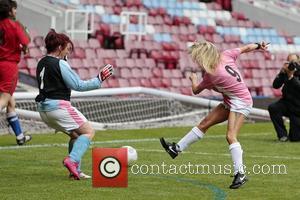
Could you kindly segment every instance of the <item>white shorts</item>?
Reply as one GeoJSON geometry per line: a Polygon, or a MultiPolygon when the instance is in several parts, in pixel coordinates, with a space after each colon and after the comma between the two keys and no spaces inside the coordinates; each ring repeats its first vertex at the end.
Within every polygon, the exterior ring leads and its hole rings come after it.
{"type": "Polygon", "coordinates": [[[225,107],[225,108],[230,110],[231,112],[235,112],[243,114],[246,118],[250,113],[252,109],[252,105],[248,105],[242,101],[237,99],[235,99],[230,101],[232,101],[232,104],[230,105],[226,104],[228,103],[223,102],[223,104],[225,107]]]}
{"type": "Polygon", "coordinates": [[[44,112],[39,112],[42,119],[48,126],[58,131],[61,131],[68,134],[73,130],[77,129],[84,124],[87,120],[84,115],[69,103],[69,104],[66,103],[62,105],[61,104],[60,108],[52,111],[44,112]]]}

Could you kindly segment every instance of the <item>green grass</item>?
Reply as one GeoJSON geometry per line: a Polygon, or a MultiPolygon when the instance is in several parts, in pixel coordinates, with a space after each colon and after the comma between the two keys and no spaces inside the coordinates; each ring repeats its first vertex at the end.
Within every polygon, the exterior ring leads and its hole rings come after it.
{"type": "MultiPolygon", "coordinates": [[[[134,199],[138,200],[145,199],[176,199],[180,200],[185,199],[299,199],[300,195],[298,175],[300,167],[300,143],[283,143],[277,142],[273,128],[270,123],[244,124],[239,139],[244,151],[244,161],[250,173],[253,165],[269,165],[282,164],[286,166],[287,174],[255,174],[251,173],[247,176],[251,179],[241,189],[231,191],[228,187],[232,180],[229,174],[159,174],[135,175],[129,170],[129,179],[128,188],[93,188],[90,180],[73,181],[68,179],[68,172],[62,165],[62,160],[67,154],[67,147],[57,146],[11,149],[2,148],[15,146],[15,137],[7,135],[0,137],[0,199],[77,199],[134,199]]],[[[158,138],[162,136],[176,141],[188,131],[191,127],[155,129],[108,131],[98,131],[94,140],[98,143],[91,145],[95,147],[119,147],[125,145],[130,145],[137,149],[139,158],[136,164],[141,165],[146,164],[151,165],[155,164],[160,165],[164,162],[168,165],[173,164],[177,166],[184,164],[205,164],[216,167],[218,173],[219,165],[230,165],[231,161],[225,136],[226,127],[222,125],[211,128],[203,140],[191,146],[186,153],[173,160],[164,152],[160,146],[158,138]],[[153,138],[158,140],[147,141],[125,142],[120,140],[139,139],[149,139],[153,138]],[[119,140],[114,143],[99,143],[112,140],[119,140]]],[[[35,135],[29,145],[48,144],[67,144],[69,138],[62,134],[35,135]]],[[[91,148],[83,158],[82,170],[91,175],[91,148]]]]}

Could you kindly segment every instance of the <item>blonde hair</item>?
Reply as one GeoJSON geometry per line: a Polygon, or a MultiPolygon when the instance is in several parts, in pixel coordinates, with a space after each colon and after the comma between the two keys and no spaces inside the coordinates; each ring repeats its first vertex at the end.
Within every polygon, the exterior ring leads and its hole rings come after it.
{"type": "Polygon", "coordinates": [[[220,54],[218,50],[215,45],[210,42],[206,41],[197,41],[199,42],[195,42],[189,49],[189,53],[191,56],[192,60],[198,64],[200,68],[203,68],[206,72],[211,73],[213,73],[215,70],[219,62],[220,58],[220,54]]]}

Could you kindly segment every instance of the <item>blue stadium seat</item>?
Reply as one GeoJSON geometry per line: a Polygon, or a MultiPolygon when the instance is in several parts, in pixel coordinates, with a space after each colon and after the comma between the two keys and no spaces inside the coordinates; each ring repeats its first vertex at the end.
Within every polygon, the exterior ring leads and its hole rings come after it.
{"type": "Polygon", "coordinates": [[[270,35],[275,36],[279,35],[278,34],[276,30],[274,29],[270,29],[269,31],[270,35]]]}
{"type": "Polygon", "coordinates": [[[169,3],[168,5],[167,1],[159,1],[158,4],[159,2],[159,7],[161,7],[167,9],[169,8],[169,3]]]}
{"type": "Polygon", "coordinates": [[[200,5],[199,7],[199,3],[195,2],[192,2],[191,5],[192,5],[192,9],[197,10],[201,10],[200,5]]]}
{"type": "Polygon", "coordinates": [[[192,22],[196,25],[202,25],[207,26],[208,24],[207,20],[203,18],[193,18],[192,22]]]}
{"type": "Polygon", "coordinates": [[[106,15],[102,15],[101,17],[103,22],[109,24],[111,23],[111,20],[110,15],[104,14],[106,15]]]}
{"type": "Polygon", "coordinates": [[[165,32],[162,36],[163,41],[166,42],[171,42],[172,40],[171,35],[166,33],[165,32]]]}
{"type": "Polygon", "coordinates": [[[269,33],[269,29],[262,29],[262,35],[265,36],[269,36],[270,34],[269,33]]]}
{"type": "Polygon", "coordinates": [[[151,8],[152,6],[152,1],[150,0],[143,0],[143,4],[147,7],[151,8]]]}
{"type": "Polygon", "coordinates": [[[299,45],[300,45],[300,37],[294,37],[294,44],[299,45]]]}
{"type": "Polygon", "coordinates": [[[193,9],[193,5],[189,2],[187,1],[185,1],[182,3],[183,9],[193,9]]]}
{"type": "Polygon", "coordinates": [[[129,24],[128,28],[129,32],[137,32],[138,30],[138,29],[137,25],[133,24],[129,24]]]}
{"type": "Polygon", "coordinates": [[[160,7],[160,2],[158,0],[154,0],[150,3],[152,3],[152,8],[156,8],[160,7]]]}
{"type": "Polygon", "coordinates": [[[175,7],[177,9],[178,9],[182,10],[183,8],[183,4],[180,2],[176,2],[175,7]]]}
{"type": "Polygon", "coordinates": [[[241,41],[246,44],[249,43],[248,36],[242,35],[241,37],[241,41]]]}
{"type": "Polygon", "coordinates": [[[262,30],[259,28],[254,28],[254,34],[257,36],[261,36],[262,34],[262,30]]]}
{"type": "Polygon", "coordinates": [[[285,38],[283,37],[278,37],[279,43],[280,44],[286,45],[287,43],[285,38]]]}
{"type": "Polygon", "coordinates": [[[223,27],[221,26],[217,26],[216,28],[216,32],[220,34],[220,35],[224,35],[225,32],[223,27]]]}
{"type": "Polygon", "coordinates": [[[95,12],[95,7],[92,5],[85,5],[84,10],[92,12],[95,12]]]}
{"type": "Polygon", "coordinates": [[[120,24],[121,20],[119,15],[112,15],[110,16],[111,18],[111,22],[114,24],[120,24]]]}
{"type": "Polygon", "coordinates": [[[156,33],[156,35],[155,33],[153,37],[154,41],[158,42],[162,42],[163,41],[162,37],[160,33],[156,33]]]}
{"type": "Polygon", "coordinates": [[[247,35],[252,35],[250,36],[255,35],[254,30],[252,28],[248,28],[246,29],[247,35]]]}
{"type": "Polygon", "coordinates": [[[232,27],[230,31],[230,34],[233,35],[240,35],[240,29],[237,27],[232,27]]]}

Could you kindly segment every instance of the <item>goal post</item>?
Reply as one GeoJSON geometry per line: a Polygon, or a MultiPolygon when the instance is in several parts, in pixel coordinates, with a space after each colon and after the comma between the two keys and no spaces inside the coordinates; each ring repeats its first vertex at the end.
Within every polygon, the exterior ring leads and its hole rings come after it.
{"type": "MultiPolygon", "coordinates": [[[[141,87],[126,87],[122,88],[104,88],[85,92],[81,92],[73,91],[72,94],[72,98],[81,97],[88,97],[107,96],[122,95],[131,94],[129,95],[136,94],[147,94],[151,95],[164,97],[173,99],[187,103],[189,103],[206,107],[216,107],[220,102],[221,101],[207,99],[205,98],[198,97],[185,95],[177,93],[166,91],[156,89],[141,87]]],[[[19,92],[14,94],[14,96],[16,100],[21,99],[28,99],[32,100],[36,97],[38,93],[36,92],[28,93],[30,92],[19,92]]],[[[264,117],[269,118],[269,114],[267,110],[257,108],[253,108],[251,112],[251,115],[260,117],[264,117]]]]}
{"type": "MultiPolygon", "coordinates": [[[[140,87],[126,87],[122,88],[106,88],[84,92],[72,92],[71,99],[72,104],[80,110],[87,118],[91,122],[93,127],[97,130],[110,129],[117,129],[155,127],[182,126],[191,126],[198,122],[208,113],[210,109],[218,105],[221,101],[212,100],[194,96],[189,96],[162,90],[140,87]]],[[[14,94],[17,105],[17,112],[24,123],[29,122],[29,132],[38,132],[47,130],[46,125],[42,126],[42,122],[36,108],[35,98],[38,92],[18,92],[14,94]],[[39,124],[38,129],[34,129],[35,124],[39,124]]],[[[269,115],[267,111],[262,109],[253,108],[249,118],[256,119],[262,119],[269,120],[269,115]]],[[[0,123],[0,131],[6,130],[0,123]]]]}

